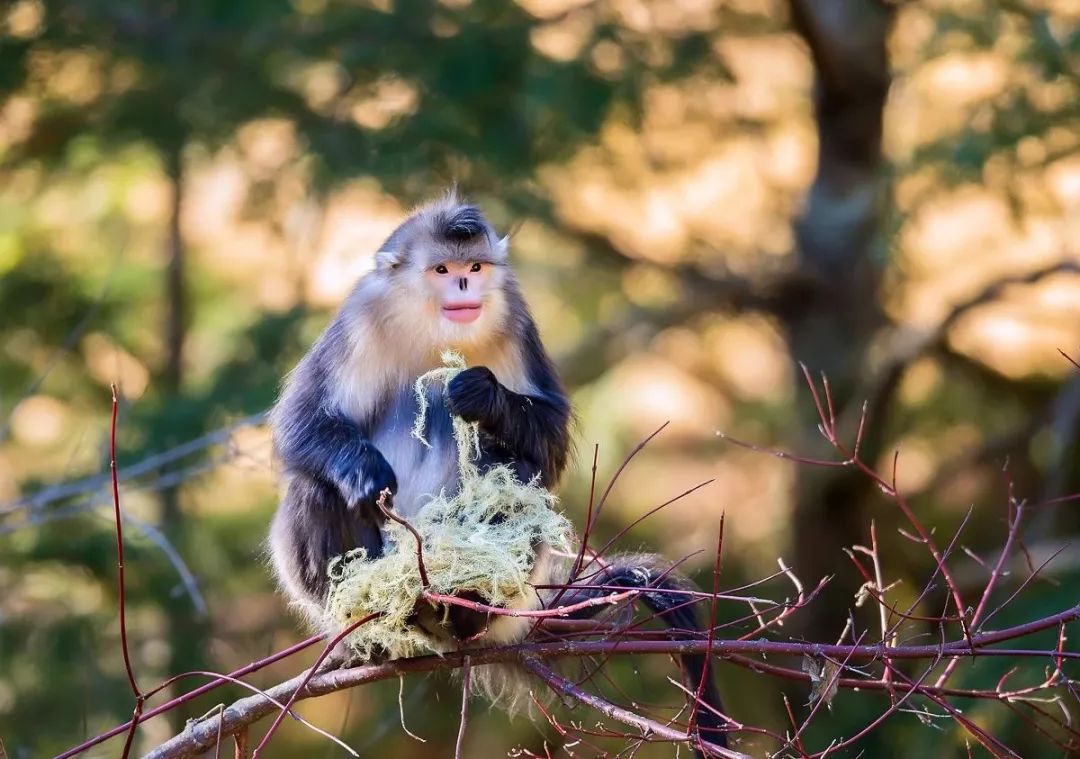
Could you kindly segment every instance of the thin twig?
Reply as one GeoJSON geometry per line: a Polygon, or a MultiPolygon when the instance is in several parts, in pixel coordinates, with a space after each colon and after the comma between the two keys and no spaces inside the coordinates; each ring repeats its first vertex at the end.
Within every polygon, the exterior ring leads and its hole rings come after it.
{"type": "Polygon", "coordinates": [[[542,680],[558,693],[572,698],[585,704],[611,718],[642,730],[645,736],[656,735],[668,740],[681,743],[693,743],[712,756],[724,757],[728,759],[751,759],[745,754],[724,748],[673,729],[628,710],[624,709],[582,690],[573,683],[560,676],[535,657],[525,656],[521,659],[523,666],[542,680]]]}
{"type": "Polygon", "coordinates": [[[303,692],[311,679],[326,659],[339,643],[358,628],[381,615],[378,611],[360,619],[349,625],[340,632],[329,642],[286,703],[281,709],[280,713],[253,752],[252,759],[257,759],[260,752],[273,736],[280,724],[295,702],[299,694],[303,692]]]}
{"type": "Polygon", "coordinates": [[[111,384],[111,409],[109,442],[110,462],[110,479],[113,502],[118,576],[118,607],[121,647],[126,676],[131,690],[135,698],[135,707],[122,751],[121,758],[125,759],[129,756],[137,726],[143,711],[145,697],[137,684],[130,657],[126,619],[126,596],[124,546],[116,457],[117,421],[119,405],[116,384],[111,384]]]}
{"type": "MultiPolygon", "coordinates": [[[[138,724],[175,708],[232,681],[233,678],[239,678],[289,657],[325,639],[326,635],[316,635],[272,655],[246,665],[187,693],[180,695],[161,705],[142,714],[140,718],[117,726],[59,755],[56,759],[69,759],[90,749],[97,745],[129,730],[133,724],[138,724]]],[[[147,693],[148,698],[189,674],[185,673],[171,678],[147,693]]]]}
{"type": "Polygon", "coordinates": [[[398,711],[399,721],[403,731],[411,738],[421,743],[427,743],[426,739],[412,732],[408,727],[405,719],[404,696],[404,688],[405,680],[404,675],[399,675],[398,702],[398,711]]]}
{"type": "Polygon", "coordinates": [[[693,733],[697,723],[698,711],[702,701],[702,696],[712,676],[712,669],[710,664],[712,660],[716,621],[716,608],[718,587],[722,566],[722,554],[724,535],[725,513],[721,513],[713,570],[713,592],[710,602],[707,633],[707,639],[706,662],[702,669],[696,691],[693,695],[689,720],[689,732],[693,733]]]}
{"type": "Polygon", "coordinates": [[[116,457],[116,434],[118,410],[118,399],[116,387],[114,383],[111,387],[112,397],[109,446],[110,446],[110,475],[113,501],[118,575],[119,621],[122,652],[126,675],[132,692],[136,699],[142,699],[142,694],[136,681],[130,658],[126,622],[126,599],[124,545],[116,457]]]}
{"type": "Polygon", "coordinates": [[[424,591],[421,596],[433,604],[448,604],[487,614],[511,617],[543,619],[567,616],[576,611],[591,607],[616,604],[639,595],[642,591],[637,588],[590,599],[567,606],[560,606],[544,609],[530,610],[491,606],[452,595],[424,591]]]}
{"type": "Polygon", "coordinates": [[[379,494],[377,504],[384,516],[401,525],[413,535],[416,545],[417,566],[423,588],[428,588],[430,584],[423,555],[423,542],[419,533],[408,521],[394,513],[385,503],[390,496],[390,489],[385,489],[379,494]]]}
{"type": "MultiPolygon", "coordinates": [[[[239,679],[217,673],[205,671],[194,671],[188,674],[210,677],[220,677],[235,685],[239,686],[263,697],[285,712],[307,728],[336,744],[354,757],[359,757],[359,754],[343,741],[327,731],[316,726],[298,714],[290,708],[286,710],[286,705],[263,690],[239,679]]],[[[220,735],[222,728],[222,721],[220,717],[224,707],[219,706],[210,712],[218,717],[218,730],[220,735]]]]}
{"type": "Polygon", "coordinates": [[[455,747],[455,759],[462,759],[463,755],[462,751],[466,732],[468,709],[468,704],[470,696],[471,672],[471,661],[469,657],[465,655],[462,668],[463,672],[462,698],[459,729],[455,747]]]}

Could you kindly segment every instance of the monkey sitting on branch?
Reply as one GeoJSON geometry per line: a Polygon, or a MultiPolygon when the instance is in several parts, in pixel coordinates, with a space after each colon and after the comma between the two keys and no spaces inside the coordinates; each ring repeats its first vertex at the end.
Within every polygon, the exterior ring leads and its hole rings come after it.
{"type": "MultiPolygon", "coordinates": [[[[451,420],[456,416],[477,426],[475,466],[479,472],[508,466],[519,483],[536,483],[549,491],[558,485],[570,452],[571,405],[508,263],[508,237],[500,238],[483,214],[451,193],[415,211],[378,249],[373,270],[361,278],[329,326],[289,376],[271,417],[275,449],[284,466],[284,495],[271,526],[270,550],[279,585],[311,624],[324,624],[334,560],[362,549],[362,559],[377,560],[388,547],[388,513],[406,522],[418,518],[436,495],[454,494],[461,486],[458,445],[451,420]],[[424,442],[411,433],[421,406],[413,387],[419,377],[441,366],[446,348],[461,354],[467,366],[446,383],[445,392],[426,392],[424,442]],[[379,506],[383,491],[392,494],[385,513],[379,506]]],[[[573,601],[583,607],[566,616],[584,618],[598,610],[579,602],[621,588],[642,590],[641,598],[670,629],[693,635],[706,628],[683,593],[687,582],[673,577],[647,556],[614,557],[585,580],[559,592],[538,587],[574,581],[552,559],[550,545],[535,545],[528,582],[536,588],[521,598],[521,606],[531,609],[573,601]]],[[[451,605],[437,613],[419,608],[411,620],[436,652],[451,647],[512,643],[524,639],[535,621],[451,605]]],[[[726,744],[708,656],[687,655],[681,663],[688,691],[701,694],[696,724],[703,738],[716,745],[726,744]]]]}

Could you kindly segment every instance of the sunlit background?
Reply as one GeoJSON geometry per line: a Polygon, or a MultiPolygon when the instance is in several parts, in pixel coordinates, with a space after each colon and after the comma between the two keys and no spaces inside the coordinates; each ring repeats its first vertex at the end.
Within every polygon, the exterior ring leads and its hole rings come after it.
{"type": "MultiPolygon", "coordinates": [[[[821,454],[797,361],[828,372],[845,407],[872,398],[870,453],[885,467],[899,448],[898,483],[945,535],[976,505],[963,542],[979,555],[1000,545],[1007,461],[1020,496],[1045,499],[1080,489],[1077,449],[1080,385],[1062,354],[1080,351],[1080,210],[1080,6],[1067,0],[818,0],[790,5],[779,0],[344,0],[135,2],[13,0],[0,9],[0,740],[10,757],[49,756],[130,717],[118,639],[111,505],[104,486],[110,382],[121,388],[120,466],[136,467],[122,490],[129,535],[129,611],[136,670],[145,684],[188,669],[228,670],[297,640],[301,633],[274,592],[261,549],[277,493],[268,433],[256,418],[386,237],[413,205],[455,183],[513,238],[513,257],[544,338],[572,389],[578,417],[577,455],[561,497],[581,525],[595,444],[602,481],[641,437],[671,422],[621,478],[599,531],[606,536],[702,480],[714,481],[629,532],[621,546],[660,551],[702,578],[710,570],[720,514],[726,514],[725,587],[772,573],[784,555],[812,586],[822,573],[842,573],[836,602],[805,623],[803,634],[834,640],[858,583],[840,547],[866,540],[871,517],[887,535],[887,566],[910,601],[927,578],[927,559],[894,535],[898,515],[880,495],[723,442],[717,430],[761,444],[821,454]]],[[[301,712],[367,755],[448,756],[457,726],[457,688],[435,677],[403,683],[415,741],[399,727],[396,681],[305,703],[301,712]]],[[[561,744],[548,725],[477,708],[467,755],[480,757],[561,744]]],[[[805,704],[805,687],[721,668],[738,719],[786,729],[781,690],[805,704]]],[[[902,714],[866,744],[868,755],[925,756],[964,750],[963,733],[902,714]]],[[[881,703],[842,696],[807,738],[819,748],[866,723],[881,703]]],[[[1004,614],[1015,619],[1077,603],[1075,565],[1004,614]]],[[[1032,552],[1051,551],[1080,529],[1075,513],[1040,511],[1027,536],[1032,552]]],[[[228,696],[215,695],[139,729],[136,748],[148,749],[228,696]]],[[[272,743],[270,756],[333,755],[337,749],[293,724],[272,743]]],[[[989,724],[1022,751],[1025,724],[989,724]]],[[[255,679],[265,685],[300,670],[295,660],[255,679]]],[[[667,661],[639,662],[645,676],[663,684],[667,661]]],[[[631,669],[612,665],[612,676],[635,688],[631,669]]],[[[637,756],[670,756],[671,747],[644,747],[637,756]]],[[[970,676],[996,682],[996,663],[970,676]]],[[[116,741],[89,755],[118,756],[116,741]]],[[[978,585],[978,565],[960,566],[978,585]]]]}

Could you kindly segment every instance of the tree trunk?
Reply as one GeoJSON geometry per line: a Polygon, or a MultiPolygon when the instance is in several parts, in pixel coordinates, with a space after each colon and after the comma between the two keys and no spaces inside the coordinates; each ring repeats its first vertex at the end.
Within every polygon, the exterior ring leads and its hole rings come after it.
{"type": "MultiPolygon", "coordinates": [[[[893,13],[889,6],[876,0],[790,0],[793,24],[809,47],[815,70],[815,113],[819,142],[817,171],[803,213],[796,226],[799,292],[791,293],[783,313],[792,359],[828,376],[837,411],[862,400],[853,397],[870,339],[882,321],[877,289],[884,257],[878,231],[887,193],[881,149],[883,110],[891,78],[886,45],[893,13]]],[[[841,469],[800,469],[796,491],[792,538],[796,571],[810,587],[825,575],[836,575],[826,592],[807,611],[805,632],[822,641],[840,633],[857,584],[842,548],[867,541],[868,522],[863,515],[868,489],[858,476],[841,469]]],[[[800,427],[795,439],[801,451],[816,447],[818,421],[805,392],[802,373],[796,364],[800,427]]]]}
{"type": "MultiPolygon", "coordinates": [[[[166,153],[166,169],[172,192],[165,249],[166,256],[163,287],[166,307],[163,335],[165,350],[164,364],[160,379],[164,403],[177,403],[184,380],[184,346],[187,328],[187,289],[185,279],[185,248],[181,228],[183,204],[183,178],[182,145],[166,153]]],[[[168,666],[168,675],[203,668],[207,624],[199,616],[186,593],[167,593],[161,600],[165,610],[170,651],[168,666]]],[[[159,493],[163,533],[183,556],[193,556],[189,532],[181,507],[179,487],[166,487],[159,493]]],[[[194,715],[181,709],[170,713],[173,730],[182,729],[186,719],[194,715]]]]}
{"type": "Polygon", "coordinates": [[[167,311],[164,331],[165,365],[162,377],[164,394],[175,395],[180,391],[183,372],[183,360],[187,305],[184,278],[185,254],[181,228],[181,220],[183,201],[183,178],[182,149],[178,147],[168,151],[166,158],[166,169],[172,190],[166,246],[166,263],[164,283],[164,292],[167,311]]]}

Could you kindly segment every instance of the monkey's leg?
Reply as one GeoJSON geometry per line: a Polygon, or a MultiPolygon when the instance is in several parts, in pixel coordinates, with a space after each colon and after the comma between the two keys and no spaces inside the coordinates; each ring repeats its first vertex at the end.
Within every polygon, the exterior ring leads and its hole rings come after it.
{"type": "MultiPolygon", "coordinates": [[[[688,581],[671,575],[650,557],[634,556],[614,557],[612,562],[592,575],[579,581],[586,585],[648,590],[639,597],[645,604],[668,628],[673,639],[686,638],[701,639],[711,623],[703,620],[691,598],[684,593],[671,591],[684,591],[697,589],[688,581]]],[[[723,713],[722,702],[715,685],[710,658],[703,654],[685,654],[680,661],[685,687],[695,695],[701,687],[700,701],[696,713],[697,730],[703,739],[722,747],[728,747],[723,721],[714,711],[723,713]]],[[[612,590],[572,587],[559,600],[559,604],[567,606],[589,599],[609,594],[612,590]]],[[[584,619],[590,618],[600,611],[600,606],[580,610],[571,614],[569,618],[584,619]]],[[[701,758],[702,754],[695,750],[695,755],[701,758]]]]}
{"type": "Polygon", "coordinates": [[[279,580],[289,596],[311,616],[321,611],[329,588],[328,569],[331,559],[362,546],[372,558],[381,556],[383,545],[378,523],[364,511],[349,508],[337,488],[317,478],[299,472],[290,481],[286,495],[279,507],[271,531],[271,549],[279,580]]]}

